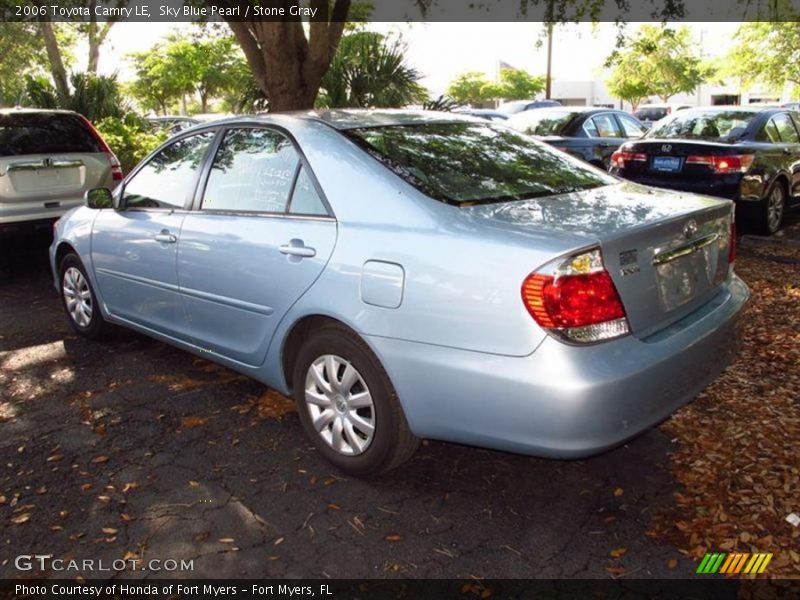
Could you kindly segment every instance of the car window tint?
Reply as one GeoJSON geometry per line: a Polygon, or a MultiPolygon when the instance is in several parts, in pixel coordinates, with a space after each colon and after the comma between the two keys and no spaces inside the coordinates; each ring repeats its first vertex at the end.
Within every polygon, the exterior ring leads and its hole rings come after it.
{"type": "Polygon", "coordinates": [[[616,114],[623,128],[624,137],[631,138],[640,138],[647,130],[636,120],[624,114],[616,114]]]}
{"type": "Polygon", "coordinates": [[[205,210],[249,211],[275,213],[285,212],[299,160],[299,156],[289,139],[274,130],[266,129],[247,128],[228,131],[214,159],[201,207],[205,210]]]}
{"type": "Polygon", "coordinates": [[[371,127],[342,132],[400,177],[430,197],[446,203],[461,206],[493,202],[506,202],[543,197],[614,184],[617,180],[526,135],[507,127],[488,123],[455,123],[451,122],[371,127]]]}
{"type": "Polygon", "coordinates": [[[123,199],[126,208],[182,208],[194,190],[195,180],[198,169],[209,145],[214,136],[214,132],[206,132],[178,140],[162,150],[134,175],[125,185],[123,199]]]}
{"type": "Polygon", "coordinates": [[[800,143],[800,138],[798,137],[798,133],[788,114],[782,113],[774,116],[772,119],[777,129],[780,136],[780,140],[784,143],[800,143]]]}
{"type": "Polygon", "coordinates": [[[96,153],[103,152],[99,142],[79,116],[66,113],[46,113],[11,112],[0,115],[0,156],[8,156],[61,153],[96,153]]]}
{"type": "Polygon", "coordinates": [[[775,143],[780,143],[780,135],[773,119],[770,119],[761,129],[755,139],[760,142],[775,143]]]}
{"type": "Polygon", "coordinates": [[[292,195],[289,212],[292,214],[311,215],[328,215],[327,211],[309,176],[305,167],[301,167],[295,185],[292,195]]]}
{"type": "Polygon", "coordinates": [[[600,137],[597,128],[594,123],[591,119],[587,119],[583,124],[583,128],[587,135],[592,138],[600,137]]]}
{"type": "Polygon", "coordinates": [[[611,114],[601,114],[603,115],[598,115],[592,118],[593,123],[597,130],[599,137],[608,138],[616,138],[623,137],[617,126],[616,122],[611,114]]]}
{"type": "Polygon", "coordinates": [[[540,109],[521,113],[510,117],[505,123],[512,128],[527,134],[540,136],[561,135],[570,123],[581,114],[577,112],[568,110],[540,109]]]}
{"type": "Polygon", "coordinates": [[[735,141],[745,135],[752,120],[757,116],[758,112],[733,109],[727,110],[712,110],[704,111],[696,110],[679,112],[671,118],[661,122],[647,133],[647,138],[688,139],[696,139],[712,141],[735,141]]]}

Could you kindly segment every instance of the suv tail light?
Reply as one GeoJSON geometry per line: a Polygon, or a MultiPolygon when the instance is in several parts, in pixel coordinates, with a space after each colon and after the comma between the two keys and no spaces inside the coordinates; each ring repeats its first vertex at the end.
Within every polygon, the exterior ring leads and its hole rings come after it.
{"type": "Polygon", "coordinates": [[[709,166],[714,172],[722,174],[735,173],[745,173],[750,167],[754,159],[754,154],[742,154],[740,155],[687,156],[686,161],[687,164],[699,164],[709,166]]]}
{"type": "Polygon", "coordinates": [[[100,146],[103,152],[108,156],[111,169],[112,179],[116,182],[123,180],[124,176],[119,160],[105,141],[89,120],[81,114],[80,116],[83,122],[89,130],[91,134],[100,146]]]}
{"type": "Polygon", "coordinates": [[[612,166],[615,166],[619,168],[624,168],[626,162],[630,161],[639,162],[647,162],[647,155],[644,153],[639,153],[628,151],[617,150],[612,155],[611,160],[612,166]]]}
{"type": "Polygon", "coordinates": [[[611,277],[604,266],[599,248],[569,257],[551,269],[530,274],[523,283],[521,292],[524,305],[536,322],[542,327],[571,342],[588,343],[611,339],[630,333],[624,307],[611,277]]]}

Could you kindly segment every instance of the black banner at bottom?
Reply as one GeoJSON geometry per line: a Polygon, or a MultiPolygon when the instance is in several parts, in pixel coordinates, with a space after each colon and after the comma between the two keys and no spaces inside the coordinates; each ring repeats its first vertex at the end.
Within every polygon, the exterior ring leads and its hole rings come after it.
{"type": "Polygon", "coordinates": [[[444,580],[206,580],[176,579],[144,580],[124,579],[79,581],[67,580],[26,579],[22,580],[0,580],[0,599],[17,599],[73,600],[93,598],[102,599],[138,600],[183,599],[188,600],[223,599],[254,600],[403,600],[509,600],[550,599],[633,600],[641,598],[664,600],[711,599],[716,600],[790,598],[800,598],[800,579],[786,581],[705,579],[681,580],[444,580]]]}

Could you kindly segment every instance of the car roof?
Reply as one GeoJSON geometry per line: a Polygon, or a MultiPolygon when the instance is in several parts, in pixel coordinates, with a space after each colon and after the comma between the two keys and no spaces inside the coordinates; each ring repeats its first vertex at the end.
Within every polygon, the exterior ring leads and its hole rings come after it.
{"type": "Polygon", "coordinates": [[[0,108],[0,115],[27,114],[67,114],[72,115],[79,114],[74,111],[59,109],[49,109],[31,108],[15,107],[13,108],[0,108]]]}
{"type": "Polygon", "coordinates": [[[724,112],[729,111],[746,112],[759,113],[772,111],[777,112],[783,112],[788,109],[772,106],[768,106],[755,104],[753,105],[724,105],[697,107],[693,107],[680,111],[680,114],[692,114],[706,112],[724,112]]]}

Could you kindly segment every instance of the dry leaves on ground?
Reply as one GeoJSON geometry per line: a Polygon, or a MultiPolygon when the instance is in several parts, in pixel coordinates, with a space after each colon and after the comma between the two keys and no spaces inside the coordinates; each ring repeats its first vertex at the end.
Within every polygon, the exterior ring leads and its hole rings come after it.
{"type": "Polygon", "coordinates": [[[675,495],[675,505],[661,511],[654,518],[650,535],[675,544],[690,557],[698,561],[706,552],[772,552],[774,556],[765,575],[772,577],[800,577],[800,555],[793,551],[800,545],[800,528],[791,526],[785,519],[787,515],[800,509],[800,382],[800,250],[780,247],[751,249],[741,253],[737,262],[737,272],[751,287],[752,299],[743,317],[743,345],[738,358],[713,385],[661,427],[678,442],[677,450],[671,457],[671,470],[684,489],[675,495]]]}

